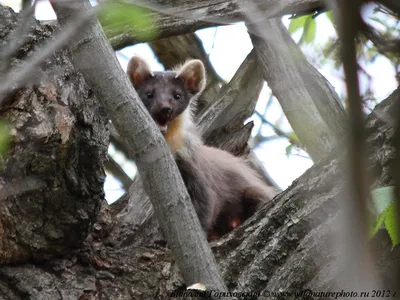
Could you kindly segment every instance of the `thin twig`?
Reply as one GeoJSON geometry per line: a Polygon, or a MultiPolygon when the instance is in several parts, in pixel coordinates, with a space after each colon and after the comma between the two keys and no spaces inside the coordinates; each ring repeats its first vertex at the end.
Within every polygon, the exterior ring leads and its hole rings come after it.
{"type": "Polygon", "coordinates": [[[210,56],[210,54],[211,54],[213,50],[215,45],[216,37],[218,31],[218,27],[215,27],[214,35],[213,38],[213,42],[210,50],[208,54],[207,55],[208,60],[210,56]]]}
{"type": "Polygon", "coordinates": [[[277,135],[283,137],[287,138],[290,142],[292,144],[304,150],[302,145],[289,136],[282,130],[277,127],[272,123],[269,121],[262,115],[259,112],[255,111],[255,113],[262,121],[264,123],[271,127],[277,135]]]}
{"type": "Polygon", "coordinates": [[[0,53],[0,73],[5,74],[9,70],[11,66],[11,57],[20,46],[24,43],[25,39],[28,34],[29,30],[30,30],[29,23],[34,20],[33,16],[35,11],[37,1],[34,1],[33,5],[25,8],[19,15],[20,20],[19,24],[15,30],[10,34],[9,43],[4,47],[0,53]]]}
{"type": "Polygon", "coordinates": [[[4,100],[6,95],[14,89],[19,87],[27,83],[33,74],[40,65],[42,63],[48,58],[54,54],[54,52],[59,50],[71,40],[77,37],[77,33],[89,22],[91,17],[99,10],[99,5],[92,9],[78,14],[70,24],[70,25],[63,30],[50,42],[41,49],[36,51],[23,65],[16,70],[8,74],[2,81],[3,81],[0,85],[0,106],[4,100]]]}
{"type": "Polygon", "coordinates": [[[391,39],[383,37],[380,33],[368,24],[362,19],[361,20],[361,30],[370,41],[374,44],[378,51],[378,52],[383,54],[386,53],[399,53],[400,49],[400,39],[391,39]]]}

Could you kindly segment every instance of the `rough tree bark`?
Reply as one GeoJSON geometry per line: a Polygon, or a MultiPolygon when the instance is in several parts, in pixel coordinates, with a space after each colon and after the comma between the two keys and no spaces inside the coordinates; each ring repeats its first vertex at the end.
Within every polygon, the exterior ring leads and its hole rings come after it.
{"type": "MultiPolygon", "coordinates": [[[[73,248],[81,245],[87,235],[104,199],[103,185],[105,177],[103,163],[106,157],[108,142],[107,120],[104,112],[78,72],[73,67],[66,55],[66,51],[61,52],[46,61],[36,72],[35,78],[23,88],[16,89],[3,100],[0,110],[1,118],[10,124],[12,141],[8,153],[3,156],[0,171],[0,264],[21,262],[32,258],[41,259],[69,253],[73,248]]],[[[11,60],[11,67],[23,67],[23,60],[52,35],[52,31],[34,22],[24,44],[11,60]]],[[[0,6],[0,44],[5,44],[10,37],[11,29],[16,27],[18,22],[17,16],[11,9],[0,6]]]]}
{"type": "MultiPolygon", "coordinates": [[[[280,19],[272,19],[248,25],[252,33],[251,37],[264,78],[281,105],[286,117],[302,143],[314,161],[318,161],[335,148],[346,132],[346,116],[340,99],[336,92],[329,82],[309,63],[299,47],[295,43],[280,19]],[[269,28],[267,33],[262,32],[261,28],[269,28]]],[[[252,11],[248,15],[251,23],[252,11]]]]}

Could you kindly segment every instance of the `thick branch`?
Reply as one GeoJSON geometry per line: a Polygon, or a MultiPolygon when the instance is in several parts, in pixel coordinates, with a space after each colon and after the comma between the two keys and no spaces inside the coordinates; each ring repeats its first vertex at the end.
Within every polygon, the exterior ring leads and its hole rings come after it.
{"type": "Polygon", "coordinates": [[[197,125],[202,134],[206,144],[212,145],[238,155],[243,155],[243,152],[248,152],[247,145],[253,125],[251,122],[243,126],[246,119],[254,113],[255,105],[258,99],[263,83],[262,77],[256,61],[254,51],[252,51],[243,62],[230,82],[222,88],[220,92],[199,115],[197,125]]]}
{"type": "MultiPolygon", "coordinates": [[[[191,284],[200,282],[213,289],[220,290],[226,290],[203,232],[174,160],[161,134],[149,115],[119,64],[112,49],[109,45],[98,21],[94,18],[83,33],[83,38],[74,48],[74,63],[82,72],[94,91],[120,135],[126,142],[130,156],[135,160],[146,191],[150,197],[156,214],[170,247],[173,252],[186,283],[191,284]]],[[[56,0],[52,2],[61,25],[65,27],[74,25],[68,23],[77,11],[86,11],[90,9],[89,1],[82,0],[75,2],[74,8],[68,5],[64,6],[56,0]]]]}
{"type": "Polygon", "coordinates": [[[294,42],[280,20],[273,19],[250,25],[250,31],[254,33],[251,37],[264,78],[281,105],[286,117],[302,143],[306,146],[307,150],[314,161],[317,161],[333,150],[339,140],[345,133],[345,114],[339,98],[331,85],[307,60],[299,48],[294,42]],[[268,28],[268,32],[262,33],[261,28],[268,28]]]}
{"type": "MultiPolygon", "coordinates": [[[[0,178],[0,264],[15,263],[32,259],[46,259],[71,253],[72,249],[80,247],[85,239],[99,211],[101,203],[104,199],[103,185],[105,176],[103,163],[106,157],[108,140],[107,121],[104,111],[85,83],[81,74],[75,70],[66,55],[67,51],[61,52],[52,51],[44,64],[40,64],[35,67],[35,76],[28,75],[28,84],[16,89],[0,107],[0,114],[2,121],[6,120],[11,130],[11,144],[7,153],[1,153],[0,178]]],[[[21,28],[21,18],[9,8],[0,5],[0,21],[2,28],[0,35],[0,44],[10,51],[7,56],[10,73],[17,69],[23,73],[27,60],[31,59],[35,52],[42,51],[41,45],[48,41],[53,32],[36,21],[25,24],[26,28],[21,28]],[[21,34],[21,41],[15,42],[16,32],[21,34]]]]}
{"type": "MultiPolygon", "coordinates": [[[[158,1],[152,0],[141,4],[153,11],[143,18],[148,18],[154,21],[155,31],[159,34],[152,39],[164,38],[175,35],[179,35],[193,32],[198,29],[231,23],[245,20],[237,1],[231,0],[204,0],[198,1],[186,0],[176,1],[166,0],[158,1]]],[[[324,1],[320,0],[273,0],[269,1],[259,0],[253,1],[269,17],[281,16],[285,14],[302,14],[308,12],[313,12],[324,7],[324,1]]],[[[136,43],[146,41],[139,38],[135,35],[135,29],[130,25],[125,28],[118,28],[118,32],[111,28],[104,28],[106,34],[115,50],[117,50],[136,43]]]]}

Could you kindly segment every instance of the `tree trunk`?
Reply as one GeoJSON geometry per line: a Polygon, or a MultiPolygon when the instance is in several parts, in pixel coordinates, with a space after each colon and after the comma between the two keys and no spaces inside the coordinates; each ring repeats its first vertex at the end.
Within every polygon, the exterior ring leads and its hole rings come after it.
{"type": "Polygon", "coordinates": [[[278,100],[290,124],[301,142],[306,148],[314,162],[318,161],[335,148],[338,142],[346,133],[347,119],[339,97],[331,85],[307,60],[301,50],[292,39],[287,30],[279,19],[271,19],[249,26],[252,32],[260,36],[250,35],[263,75],[274,95],[278,100]],[[268,32],[264,33],[261,28],[269,28],[268,32]]]}
{"type": "MultiPolygon", "coordinates": [[[[45,259],[70,253],[71,249],[81,246],[89,231],[104,199],[103,187],[105,176],[103,165],[107,153],[108,141],[107,119],[104,112],[84,81],[81,74],[75,70],[66,55],[66,51],[60,51],[36,70],[34,79],[24,87],[15,89],[1,102],[1,118],[9,123],[11,134],[11,142],[8,153],[4,154],[0,168],[0,264],[21,262],[31,259],[45,259]]],[[[34,22],[24,44],[10,61],[13,68],[23,67],[23,60],[51,36],[53,31],[34,22]]],[[[9,42],[12,30],[18,23],[17,15],[11,9],[0,6],[0,42],[9,42]]]]}

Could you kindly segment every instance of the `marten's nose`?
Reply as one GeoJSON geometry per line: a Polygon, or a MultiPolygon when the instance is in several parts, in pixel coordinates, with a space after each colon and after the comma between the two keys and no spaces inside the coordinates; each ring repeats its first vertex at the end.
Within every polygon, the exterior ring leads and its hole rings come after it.
{"type": "Polygon", "coordinates": [[[168,106],[163,107],[161,108],[161,112],[164,114],[171,114],[172,112],[172,108],[168,106]]]}

